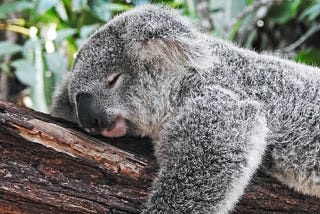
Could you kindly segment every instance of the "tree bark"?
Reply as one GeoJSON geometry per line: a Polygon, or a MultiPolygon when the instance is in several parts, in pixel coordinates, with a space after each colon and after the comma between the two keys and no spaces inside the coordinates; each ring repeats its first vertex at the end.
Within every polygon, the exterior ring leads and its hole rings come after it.
{"type": "MultiPolygon", "coordinates": [[[[137,213],[146,199],[158,166],[153,154],[153,148],[151,142],[147,139],[135,139],[131,138],[111,139],[88,136],[74,124],[25,108],[0,100],[0,213],[137,213]]],[[[236,207],[234,213],[320,213],[320,199],[301,195],[280,184],[274,179],[259,172],[253,178],[251,184],[247,187],[246,192],[236,207]]]]}

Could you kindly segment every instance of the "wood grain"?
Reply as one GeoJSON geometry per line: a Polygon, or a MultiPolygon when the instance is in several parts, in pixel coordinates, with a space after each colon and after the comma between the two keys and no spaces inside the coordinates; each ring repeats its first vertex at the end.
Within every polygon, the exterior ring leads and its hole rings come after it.
{"type": "MultiPolygon", "coordinates": [[[[149,190],[157,170],[157,163],[153,155],[153,148],[150,140],[146,139],[123,138],[110,140],[100,137],[92,137],[83,132],[74,124],[25,108],[0,100],[0,213],[139,213],[142,204],[146,201],[149,190]]],[[[252,180],[251,184],[247,187],[246,192],[236,207],[233,213],[320,213],[320,199],[313,197],[309,197],[298,194],[262,173],[257,173],[252,180]]]]}

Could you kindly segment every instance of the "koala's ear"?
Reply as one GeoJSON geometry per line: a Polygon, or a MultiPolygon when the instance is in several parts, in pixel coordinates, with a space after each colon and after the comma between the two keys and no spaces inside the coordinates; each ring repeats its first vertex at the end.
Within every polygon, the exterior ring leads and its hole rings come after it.
{"type": "Polygon", "coordinates": [[[203,68],[207,67],[208,62],[209,61],[205,59],[210,56],[210,52],[209,52],[207,47],[205,47],[200,43],[201,39],[187,38],[181,37],[179,38],[161,37],[149,39],[138,44],[141,47],[137,47],[137,52],[140,59],[152,62],[160,62],[165,64],[169,66],[172,65],[176,67],[179,66],[188,67],[203,68]]]}
{"type": "Polygon", "coordinates": [[[176,62],[182,63],[187,65],[190,60],[189,55],[187,51],[187,45],[182,43],[181,41],[174,40],[170,38],[162,37],[164,38],[152,38],[148,40],[141,42],[141,48],[140,57],[144,58],[148,58],[152,60],[156,59],[163,60],[166,62],[176,62]]]}
{"type": "Polygon", "coordinates": [[[159,62],[163,65],[164,64],[172,65],[173,64],[177,66],[204,67],[208,64],[208,60],[206,60],[211,54],[208,47],[206,47],[201,34],[188,21],[181,17],[174,11],[167,9],[154,8],[153,6],[147,6],[138,10],[127,13],[127,15],[122,18],[122,23],[124,23],[123,32],[121,36],[123,40],[126,51],[130,57],[136,58],[138,62],[150,61],[153,64],[159,62]]]}

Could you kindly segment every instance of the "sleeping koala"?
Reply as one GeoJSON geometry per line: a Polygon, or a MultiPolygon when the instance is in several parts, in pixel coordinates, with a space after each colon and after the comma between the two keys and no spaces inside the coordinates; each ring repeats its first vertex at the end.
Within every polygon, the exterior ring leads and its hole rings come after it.
{"type": "Polygon", "coordinates": [[[271,56],[258,54],[249,50],[242,49],[226,42],[201,33],[173,10],[158,6],[148,5],[133,9],[116,17],[92,35],[80,50],[74,64],[73,71],[66,80],[54,99],[52,115],[78,122],[81,127],[91,134],[100,134],[106,137],[137,136],[147,136],[153,140],[156,155],[160,168],[148,201],[142,213],[229,213],[241,196],[252,175],[259,166],[268,146],[269,157],[265,171],[287,185],[302,193],[320,197],[320,69],[299,64],[271,56]]]}

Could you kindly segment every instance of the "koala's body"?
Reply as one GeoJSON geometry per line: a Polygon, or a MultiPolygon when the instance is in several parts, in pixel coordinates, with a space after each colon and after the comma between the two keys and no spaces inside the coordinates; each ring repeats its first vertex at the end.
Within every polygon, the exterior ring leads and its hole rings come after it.
{"type": "Polygon", "coordinates": [[[265,171],[299,192],[320,197],[320,69],[266,55],[260,55],[252,51],[239,48],[233,45],[201,33],[172,10],[158,6],[146,5],[122,14],[116,17],[92,35],[79,51],[71,74],[67,79],[54,100],[52,115],[78,122],[81,127],[93,134],[100,134],[107,137],[136,136],[147,136],[153,140],[156,156],[161,166],[148,201],[143,210],[144,213],[228,213],[242,194],[252,175],[261,164],[263,157],[267,153],[263,166],[265,171]]]}

